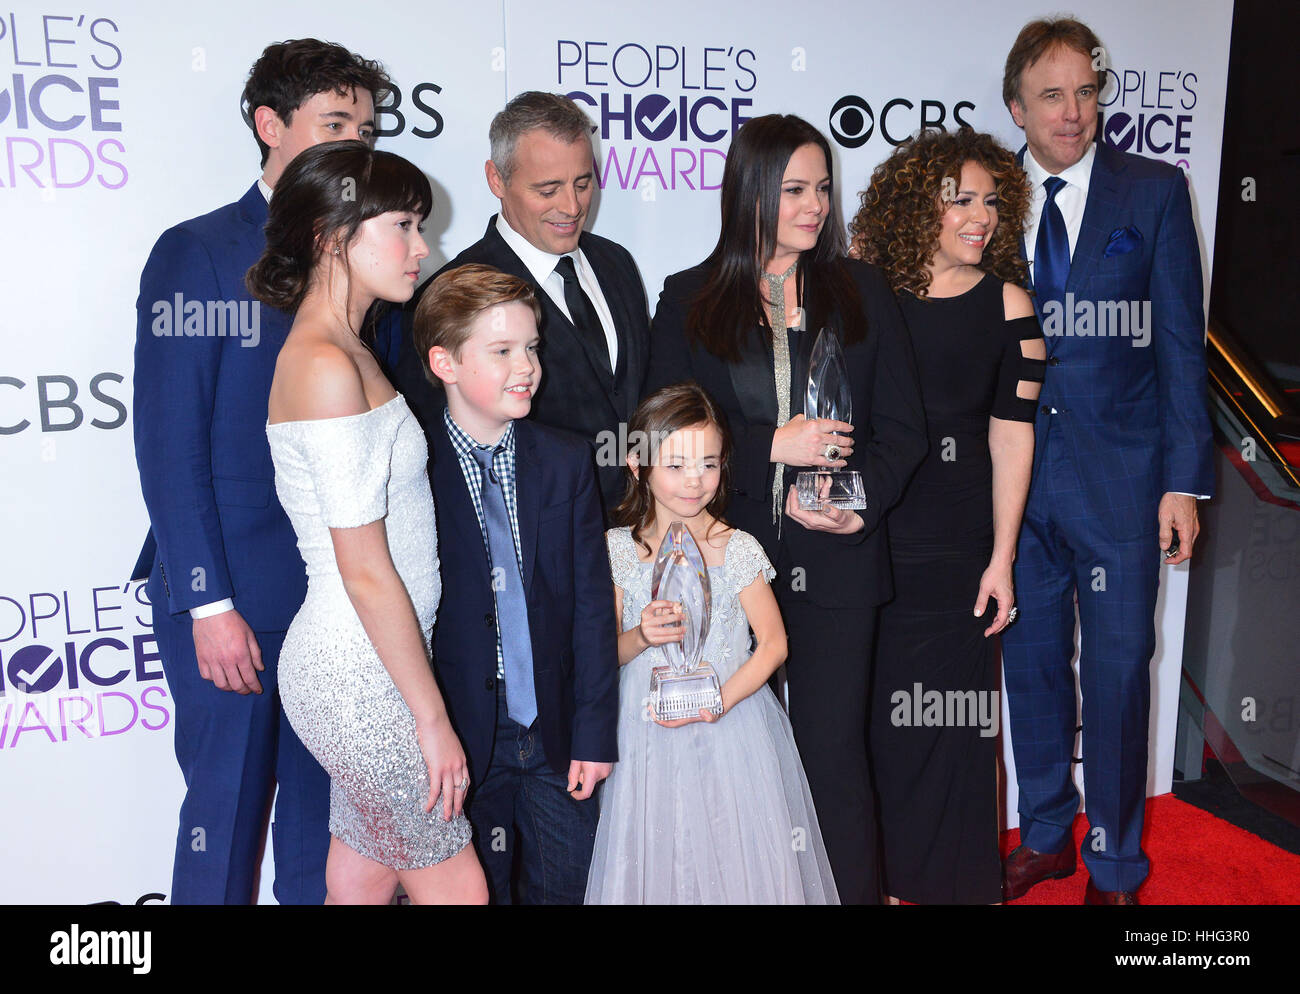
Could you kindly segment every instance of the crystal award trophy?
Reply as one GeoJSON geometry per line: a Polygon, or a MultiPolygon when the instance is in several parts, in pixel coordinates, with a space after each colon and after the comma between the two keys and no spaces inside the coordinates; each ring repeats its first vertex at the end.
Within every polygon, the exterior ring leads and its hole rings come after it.
{"type": "MultiPolygon", "coordinates": [[[[831,419],[852,424],[852,402],[847,366],[838,337],[832,328],[823,328],[819,333],[811,353],[804,409],[806,419],[831,419]]],[[[816,469],[798,472],[796,490],[800,508],[806,510],[822,510],[829,507],[851,510],[864,509],[867,505],[862,477],[857,470],[816,469]]],[[[839,447],[833,444],[828,446],[824,454],[828,460],[838,460],[841,453],[839,447]]]]}
{"type": "Polygon", "coordinates": [[[701,708],[722,714],[722,700],[718,678],[711,666],[702,660],[711,614],[711,595],[708,571],[695,540],[682,522],[674,521],[669,527],[659,548],[653,568],[651,590],[651,599],[678,602],[683,612],[684,639],[659,646],[668,664],[654,667],[651,677],[650,700],[656,719],[667,721],[698,716],[701,708]]]}

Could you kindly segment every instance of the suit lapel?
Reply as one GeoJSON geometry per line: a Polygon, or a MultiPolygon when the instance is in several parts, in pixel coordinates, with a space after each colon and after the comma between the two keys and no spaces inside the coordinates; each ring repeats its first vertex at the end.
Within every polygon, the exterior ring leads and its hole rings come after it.
{"type": "Polygon", "coordinates": [[[749,334],[744,337],[740,345],[740,361],[726,364],[741,410],[745,412],[749,422],[757,424],[775,424],[777,419],[777,404],[774,387],[773,358],[770,342],[765,342],[760,334],[749,334]]]}
{"type": "MultiPolygon", "coordinates": [[[[634,339],[640,326],[629,310],[629,295],[622,292],[620,287],[614,283],[613,266],[596,241],[584,233],[580,247],[590,264],[610,311],[618,346],[618,359],[613,378],[613,386],[639,382],[641,371],[639,367],[640,343],[634,339]]],[[[624,405],[615,405],[618,415],[625,418],[631,416],[633,399],[629,390],[625,395],[626,401],[624,405]]]]}
{"type": "MultiPolygon", "coordinates": [[[[482,530],[472,505],[468,488],[456,453],[452,445],[440,411],[426,432],[432,446],[430,476],[434,483],[438,527],[447,533],[460,535],[467,534],[479,536],[479,547],[483,549],[482,530]]],[[[480,557],[469,556],[470,562],[482,562],[482,579],[489,579],[487,551],[480,557]]]]}
{"type": "MultiPolygon", "coordinates": [[[[613,384],[608,371],[608,353],[599,356],[595,350],[595,345],[579,334],[573,324],[539,284],[523,262],[504,240],[497,229],[495,215],[490,222],[485,237],[491,244],[492,252],[503,261],[499,268],[525,281],[534,288],[542,305],[546,320],[543,335],[559,334],[568,337],[580,348],[604,390],[607,402],[614,404],[608,394],[613,384]]],[[[597,272],[597,278],[605,294],[607,303],[612,299],[606,286],[597,272]]],[[[621,412],[615,407],[616,413],[622,416],[621,412]]]]}
{"type": "Polygon", "coordinates": [[[532,425],[523,420],[515,422],[516,475],[516,501],[524,584],[527,591],[532,582],[538,536],[538,520],[540,511],[541,467],[532,425]]]}
{"type": "Polygon", "coordinates": [[[1109,147],[1098,143],[1089,183],[1089,189],[1079,235],[1071,261],[1071,266],[1065,289],[1078,295],[1086,280],[1096,273],[1108,234],[1113,228],[1120,211],[1120,190],[1115,165],[1122,169],[1122,163],[1112,163],[1109,147]]]}
{"type": "MultiPolygon", "coordinates": [[[[237,215],[243,224],[238,236],[240,242],[244,245],[248,258],[255,260],[260,258],[265,248],[265,227],[270,209],[256,181],[237,203],[237,215]]],[[[259,330],[264,339],[273,344],[277,351],[284,343],[293,324],[293,314],[272,310],[281,320],[259,320],[259,330]]],[[[244,273],[239,273],[236,293],[248,294],[243,282],[244,273]]]]}

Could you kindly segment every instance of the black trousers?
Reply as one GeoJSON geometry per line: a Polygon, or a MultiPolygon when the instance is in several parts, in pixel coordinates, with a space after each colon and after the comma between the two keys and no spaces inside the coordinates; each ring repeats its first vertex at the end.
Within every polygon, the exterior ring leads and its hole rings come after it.
{"type": "Polygon", "coordinates": [[[827,609],[807,602],[784,599],[780,605],[787,633],[789,653],[786,665],[790,720],[810,788],[823,838],[842,904],[880,904],[877,813],[868,755],[868,714],[877,608],[827,609]]]}

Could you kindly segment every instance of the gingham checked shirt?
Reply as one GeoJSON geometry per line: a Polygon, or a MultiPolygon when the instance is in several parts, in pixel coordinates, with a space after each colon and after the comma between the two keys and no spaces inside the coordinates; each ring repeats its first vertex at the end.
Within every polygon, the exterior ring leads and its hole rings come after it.
{"type": "MultiPolygon", "coordinates": [[[[490,562],[491,556],[482,503],[482,481],[480,465],[473,453],[473,449],[486,449],[494,447],[479,444],[455,423],[448,409],[444,407],[444,421],[466,483],[478,521],[486,553],[490,562]]],[[[517,568],[522,577],[522,558],[518,522],[514,422],[511,421],[493,451],[492,464],[494,472],[500,481],[510,521],[517,568]]],[[[497,678],[502,681],[505,676],[500,634],[498,622],[497,643],[497,678]]]]}

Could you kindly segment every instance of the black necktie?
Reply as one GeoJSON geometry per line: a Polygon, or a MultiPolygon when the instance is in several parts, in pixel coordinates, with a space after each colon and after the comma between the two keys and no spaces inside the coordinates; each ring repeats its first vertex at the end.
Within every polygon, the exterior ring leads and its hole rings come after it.
{"type": "Polygon", "coordinates": [[[560,258],[554,270],[561,276],[564,286],[564,298],[572,323],[579,333],[603,360],[605,370],[612,373],[609,357],[609,348],[603,328],[590,299],[581,287],[572,256],[565,255],[560,258]]]}

